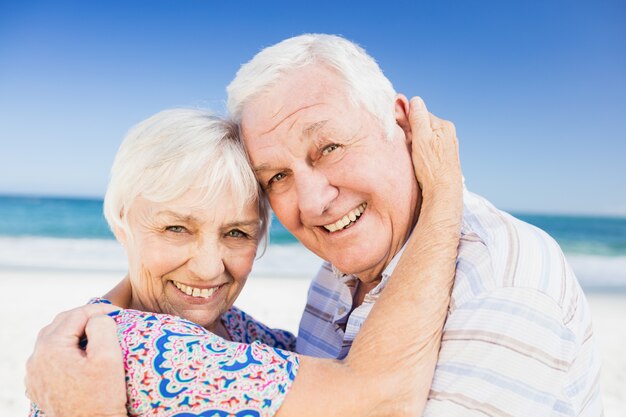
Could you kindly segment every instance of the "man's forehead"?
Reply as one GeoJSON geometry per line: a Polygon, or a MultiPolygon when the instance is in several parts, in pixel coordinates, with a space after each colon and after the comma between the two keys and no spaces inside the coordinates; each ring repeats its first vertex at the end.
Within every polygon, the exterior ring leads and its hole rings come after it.
{"type": "MultiPolygon", "coordinates": [[[[286,120],[303,111],[320,104],[346,100],[348,97],[344,82],[338,75],[324,68],[313,65],[301,70],[284,76],[271,88],[250,100],[243,108],[241,121],[243,135],[250,134],[258,135],[271,131],[286,120]]],[[[321,120],[309,120],[310,124],[321,120]]]]}

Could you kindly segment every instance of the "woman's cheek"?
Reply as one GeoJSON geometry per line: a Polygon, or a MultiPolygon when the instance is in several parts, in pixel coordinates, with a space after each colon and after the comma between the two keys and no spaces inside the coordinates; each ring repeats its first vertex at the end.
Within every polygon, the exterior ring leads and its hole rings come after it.
{"type": "Polygon", "coordinates": [[[232,272],[233,275],[237,275],[239,277],[247,277],[251,270],[256,256],[257,249],[257,245],[250,245],[240,249],[235,255],[231,257],[231,266],[232,264],[234,269],[232,272]]]}
{"type": "Polygon", "coordinates": [[[172,245],[165,241],[156,241],[147,246],[144,258],[144,264],[150,269],[152,274],[161,276],[176,269],[187,262],[188,245],[172,245]]]}

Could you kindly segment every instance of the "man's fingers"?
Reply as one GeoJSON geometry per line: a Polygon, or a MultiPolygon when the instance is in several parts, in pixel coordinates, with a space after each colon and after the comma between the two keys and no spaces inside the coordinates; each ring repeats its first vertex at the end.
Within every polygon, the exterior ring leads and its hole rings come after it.
{"type": "Polygon", "coordinates": [[[117,362],[121,364],[122,360],[121,350],[119,344],[117,335],[116,324],[112,318],[106,315],[100,315],[90,318],[86,325],[85,332],[87,339],[87,345],[86,349],[87,357],[109,357],[117,362]]]}
{"type": "Polygon", "coordinates": [[[59,314],[54,319],[51,324],[42,330],[44,334],[48,333],[61,334],[68,337],[79,338],[83,335],[88,320],[92,317],[105,314],[120,309],[109,304],[99,303],[82,306],[59,314]]]}
{"type": "Polygon", "coordinates": [[[105,314],[117,310],[114,306],[99,304],[86,306],[60,314],[42,333],[36,343],[35,351],[26,364],[26,374],[25,383],[29,397],[43,410],[50,415],[126,415],[124,406],[125,400],[124,368],[122,353],[118,340],[115,321],[105,314]],[[85,351],[80,348],[78,342],[85,334],[88,340],[85,351]],[[90,396],[94,401],[86,401],[90,396]]]}

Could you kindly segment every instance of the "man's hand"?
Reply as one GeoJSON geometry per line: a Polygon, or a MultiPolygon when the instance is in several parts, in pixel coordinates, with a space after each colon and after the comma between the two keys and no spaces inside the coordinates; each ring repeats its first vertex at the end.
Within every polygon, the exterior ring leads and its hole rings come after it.
{"type": "Polygon", "coordinates": [[[126,390],[122,354],[117,338],[115,322],[106,313],[116,310],[115,306],[104,304],[92,304],[59,314],[52,323],[41,330],[38,336],[33,353],[26,364],[26,377],[25,381],[28,395],[48,417],[95,416],[126,416],[126,390]],[[85,334],[88,340],[86,350],[80,349],[79,344],[85,334]]]}

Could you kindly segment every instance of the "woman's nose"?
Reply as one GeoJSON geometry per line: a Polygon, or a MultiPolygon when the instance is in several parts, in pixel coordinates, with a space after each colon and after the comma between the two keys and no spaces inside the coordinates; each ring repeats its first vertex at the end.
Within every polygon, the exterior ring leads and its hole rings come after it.
{"type": "Polygon", "coordinates": [[[188,263],[190,271],[195,274],[197,278],[209,281],[220,277],[224,273],[225,268],[219,243],[214,239],[204,239],[198,243],[196,249],[188,263]]]}

